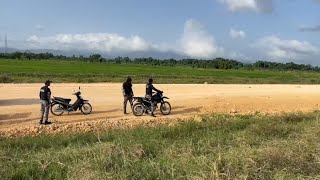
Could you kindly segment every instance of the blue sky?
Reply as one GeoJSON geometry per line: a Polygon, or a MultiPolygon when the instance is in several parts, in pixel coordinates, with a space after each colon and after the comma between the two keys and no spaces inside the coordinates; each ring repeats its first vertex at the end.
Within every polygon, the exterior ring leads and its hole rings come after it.
{"type": "Polygon", "coordinates": [[[260,59],[283,62],[293,61],[299,63],[310,63],[316,65],[320,65],[320,0],[175,0],[58,0],[0,0],[1,7],[0,16],[0,47],[3,46],[4,34],[7,33],[10,47],[24,49],[55,49],[59,50],[74,49],[96,52],[117,53],[125,52],[158,51],[162,53],[171,52],[190,57],[211,59],[218,56],[243,60],[252,61],[260,59]]]}

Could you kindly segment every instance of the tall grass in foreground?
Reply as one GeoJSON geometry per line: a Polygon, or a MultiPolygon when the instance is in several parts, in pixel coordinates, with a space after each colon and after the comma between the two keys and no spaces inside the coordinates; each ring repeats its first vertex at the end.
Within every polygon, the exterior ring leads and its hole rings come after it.
{"type": "Polygon", "coordinates": [[[0,139],[0,179],[284,179],[307,178],[320,178],[320,127],[319,112],[304,114],[298,113],[264,116],[244,116],[214,115],[204,116],[202,122],[192,121],[172,127],[161,126],[153,128],[139,128],[127,130],[112,130],[107,132],[103,131],[85,134],[63,134],[52,136],[43,135],[36,137],[28,137],[12,139],[0,139]]]}

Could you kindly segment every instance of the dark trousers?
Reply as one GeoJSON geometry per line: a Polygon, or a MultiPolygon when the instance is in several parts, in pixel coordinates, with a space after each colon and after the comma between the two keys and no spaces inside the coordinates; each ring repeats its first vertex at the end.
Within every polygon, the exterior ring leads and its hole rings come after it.
{"type": "Polygon", "coordinates": [[[123,110],[125,114],[126,112],[127,103],[129,100],[130,103],[131,109],[133,105],[132,96],[129,96],[125,95],[124,97],[123,110]]]}
{"type": "Polygon", "coordinates": [[[148,99],[150,101],[151,107],[151,113],[155,113],[154,112],[156,108],[155,109],[156,103],[154,101],[153,97],[151,96],[153,95],[147,95],[145,96],[147,100],[148,99]]]}

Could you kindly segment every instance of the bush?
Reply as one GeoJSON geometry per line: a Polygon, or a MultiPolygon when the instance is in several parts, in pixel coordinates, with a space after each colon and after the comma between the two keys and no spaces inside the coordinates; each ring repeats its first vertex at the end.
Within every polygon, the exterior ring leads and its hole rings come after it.
{"type": "Polygon", "coordinates": [[[0,83],[12,83],[13,81],[13,80],[9,75],[5,74],[0,74],[0,83]]]}

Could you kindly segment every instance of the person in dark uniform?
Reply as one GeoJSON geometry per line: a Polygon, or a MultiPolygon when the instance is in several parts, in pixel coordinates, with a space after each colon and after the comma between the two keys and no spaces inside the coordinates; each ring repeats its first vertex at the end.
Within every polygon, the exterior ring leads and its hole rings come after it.
{"type": "Polygon", "coordinates": [[[132,84],[132,80],[130,76],[129,76],[125,82],[123,84],[123,92],[122,90],[124,98],[123,108],[124,114],[128,113],[126,111],[127,103],[129,100],[131,108],[132,108],[133,104],[132,97],[133,99],[134,93],[133,95],[132,84]]]}
{"type": "Polygon", "coordinates": [[[48,80],[45,81],[45,86],[44,86],[40,89],[40,93],[39,94],[41,106],[40,119],[40,124],[51,124],[50,120],[49,122],[48,119],[49,109],[50,105],[51,91],[49,87],[52,81],[48,80]],[[43,121],[44,119],[44,123],[43,121]]]}
{"type": "Polygon", "coordinates": [[[155,109],[155,103],[152,101],[154,101],[152,96],[152,92],[153,90],[157,92],[163,92],[157,89],[153,86],[153,79],[151,78],[149,78],[149,80],[147,84],[146,85],[146,96],[145,96],[151,103],[151,116],[155,117],[154,113],[155,109]]]}

